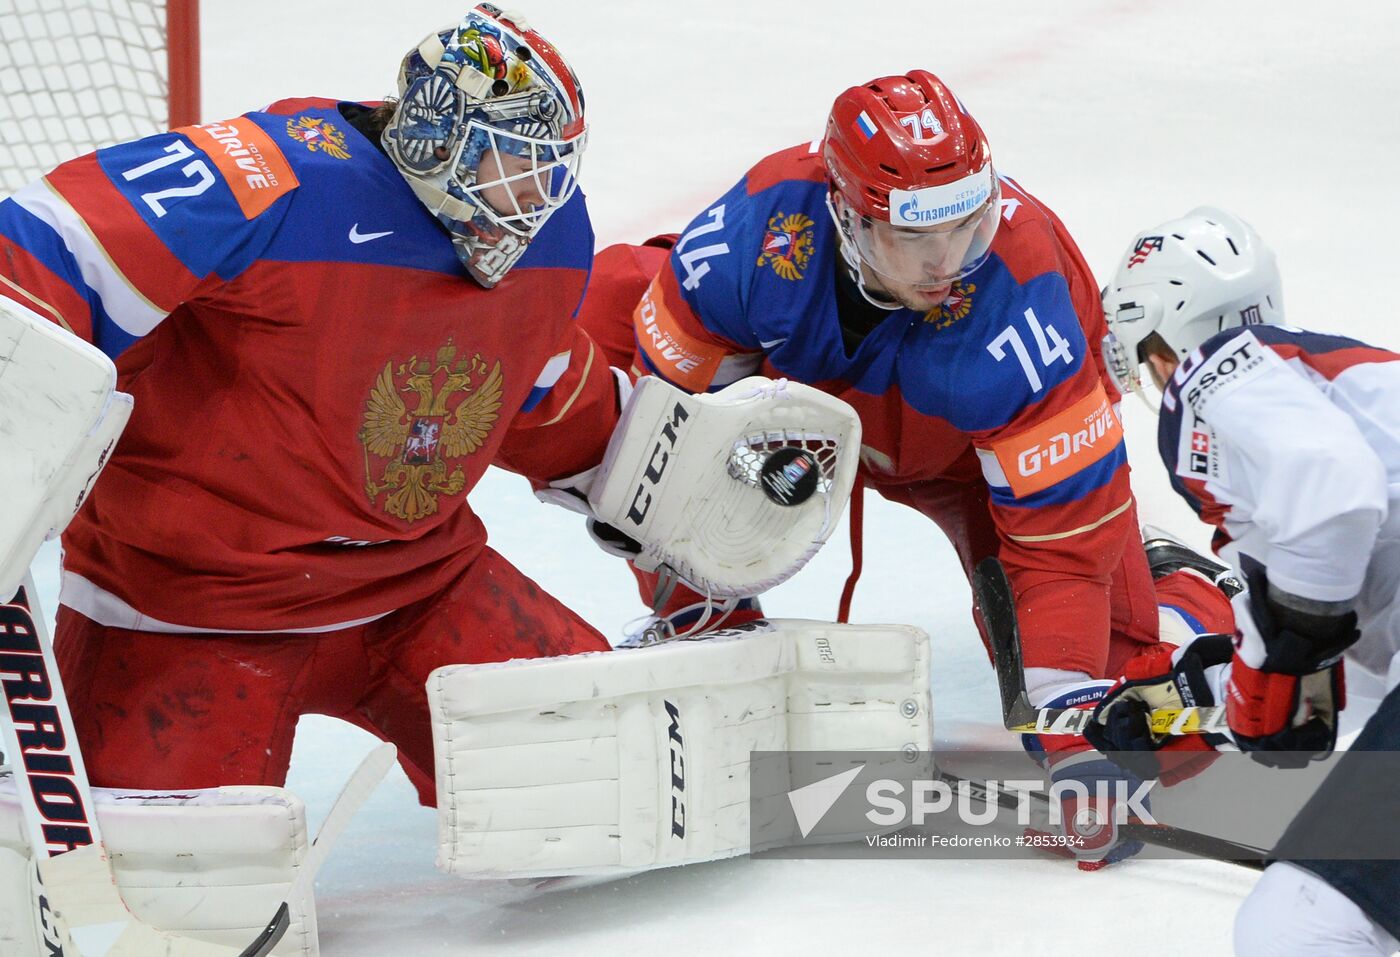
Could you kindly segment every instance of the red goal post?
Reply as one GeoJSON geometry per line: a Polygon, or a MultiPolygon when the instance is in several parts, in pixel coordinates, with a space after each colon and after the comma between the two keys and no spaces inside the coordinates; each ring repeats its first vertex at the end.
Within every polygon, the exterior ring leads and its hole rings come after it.
{"type": "Polygon", "coordinates": [[[0,8],[0,196],[7,195],[60,163],[99,147],[200,120],[199,14],[196,0],[8,0],[0,8]]]}

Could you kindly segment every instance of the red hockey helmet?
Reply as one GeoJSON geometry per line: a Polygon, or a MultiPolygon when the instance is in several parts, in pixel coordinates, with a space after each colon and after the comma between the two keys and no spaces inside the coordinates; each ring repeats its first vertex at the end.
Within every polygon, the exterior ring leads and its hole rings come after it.
{"type": "Polygon", "coordinates": [[[843,92],[834,103],[827,124],[823,152],[831,187],[832,208],[847,259],[897,283],[925,286],[945,285],[972,272],[986,260],[999,220],[999,191],[988,144],[978,124],[941,80],[921,69],[902,76],[883,77],[843,92]]]}

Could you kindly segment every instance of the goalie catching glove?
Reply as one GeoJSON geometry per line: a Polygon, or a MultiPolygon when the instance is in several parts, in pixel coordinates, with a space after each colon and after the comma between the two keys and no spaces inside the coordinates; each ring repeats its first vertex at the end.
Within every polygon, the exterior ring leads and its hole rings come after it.
{"type": "Polygon", "coordinates": [[[690,395],[655,377],[642,377],[628,399],[599,468],[552,484],[539,497],[567,505],[566,494],[586,494],[594,519],[591,534],[608,552],[627,556],[646,572],[668,567],[700,592],[716,598],[750,597],[783,582],[803,566],[833,532],[853,486],[859,455],[861,431],[857,414],[847,403],[805,385],[751,376],[713,394],[690,395]]]}

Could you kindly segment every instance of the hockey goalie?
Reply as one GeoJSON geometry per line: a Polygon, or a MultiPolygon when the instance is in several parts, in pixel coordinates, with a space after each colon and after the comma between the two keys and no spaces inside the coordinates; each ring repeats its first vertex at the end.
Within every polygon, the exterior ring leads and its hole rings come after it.
{"type": "MultiPolygon", "coordinates": [[[[492,550],[466,496],[490,464],[508,468],[588,513],[601,537],[656,573],[685,580],[723,611],[798,570],[834,529],[853,481],[860,425],[846,404],[786,382],[751,378],[712,396],[688,396],[655,381],[631,390],[573,321],[593,252],[588,212],[574,179],[586,136],[579,82],[555,48],[520,19],[483,4],[407,53],[394,100],[379,105],[307,99],[113,146],[65,164],[0,204],[0,468],[7,497],[0,521],[6,752],[17,778],[0,785],[0,950],[6,953],[311,954],[317,949],[309,880],[333,833],[310,849],[299,802],[282,790],[299,715],[337,716],[391,743],[422,801],[441,810],[443,867],[481,877],[617,873],[741,853],[747,845],[744,761],[754,748],[920,745],[928,739],[926,702],[909,718],[895,704],[927,697],[925,637],[910,628],[863,629],[770,621],[706,641],[668,641],[622,651],[492,550]],[[53,647],[25,574],[37,544],[62,531],[65,561],[53,647]],[[143,890],[113,898],[111,872],[142,874],[143,890]]],[[[348,789],[352,808],[375,767],[348,789]]]]}

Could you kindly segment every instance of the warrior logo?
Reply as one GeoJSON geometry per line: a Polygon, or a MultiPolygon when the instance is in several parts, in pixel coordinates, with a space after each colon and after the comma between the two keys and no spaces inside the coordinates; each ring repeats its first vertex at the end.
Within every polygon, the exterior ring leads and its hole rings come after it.
{"type": "Polygon", "coordinates": [[[814,243],[812,231],[814,224],[811,219],[802,214],[785,215],[780,212],[769,219],[756,265],[770,264],[777,275],[787,280],[795,281],[802,278],[812,255],[814,243]]]}
{"type": "Polygon", "coordinates": [[[451,340],[438,351],[434,362],[414,356],[395,368],[393,361],[386,364],[371,391],[359,437],[365,449],[366,492],[372,504],[387,491],[382,507],[387,513],[410,523],[438,512],[438,495],[460,495],[467,481],[460,463],[449,472],[449,460],[464,458],[482,447],[499,417],[502,401],[503,379],[499,360],[490,368],[479,354],[459,359],[451,340]],[[387,460],[376,481],[370,456],[387,460]],[[410,411],[400,393],[417,393],[416,407],[410,411]]]}
{"type": "Polygon", "coordinates": [[[1263,323],[1262,312],[1259,304],[1253,304],[1248,306],[1240,311],[1241,324],[1246,326],[1263,323]]]}
{"type": "Polygon", "coordinates": [[[968,315],[972,307],[972,295],[977,289],[975,284],[964,284],[960,279],[953,283],[945,300],[924,315],[923,321],[934,325],[936,330],[945,329],[968,315]]]}
{"type": "Polygon", "coordinates": [[[31,608],[27,589],[21,588],[8,604],[0,604],[0,669],[7,677],[0,685],[3,695],[0,707],[7,707],[14,724],[14,738],[4,743],[7,754],[17,771],[18,787],[26,789],[38,818],[41,837],[51,856],[95,843],[90,818],[90,801],[81,785],[81,761],[64,712],[54,704],[56,674],[51,677],[50,664],[31,608]]]}
{"type": "Polygon", "coordinates": [[[1129,269],[1144,262],[1150,256],[1152,252],[1162,250],[1164,243],[1164,236],[1145,236],[1138,240],[1133,252],[1130,256],[1127,265],[1129,269]]]}
{"type": "Polygon", "coordinates": [[[322,117],[300,116],[288,120],[286,124],[286,133],[291,137],[301,142],[312,152],[321,152],[337,159],[350,159],[350,154],[347,148],[345,135],[322,117]]]}

